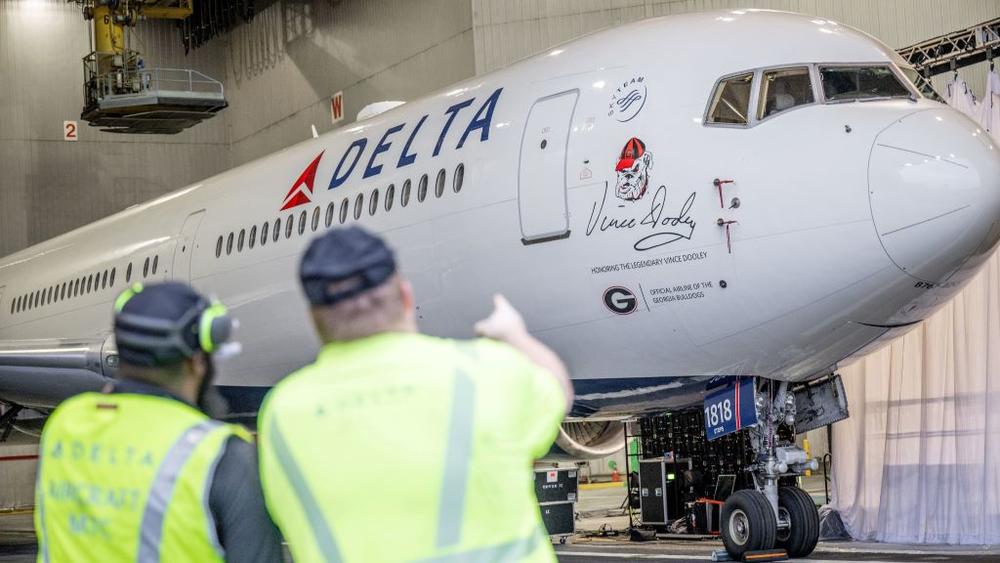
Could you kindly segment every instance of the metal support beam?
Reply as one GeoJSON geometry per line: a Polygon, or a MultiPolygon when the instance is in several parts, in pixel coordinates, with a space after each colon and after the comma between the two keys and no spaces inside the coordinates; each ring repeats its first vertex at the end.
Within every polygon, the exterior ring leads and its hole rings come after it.
{"type": "Polygon", "coordinates": [[[1000,18],[988,21],[897,50],[898,54],[926,76],[933,76],[993,59],[994,52],[1000,52],[1000,18]]]}

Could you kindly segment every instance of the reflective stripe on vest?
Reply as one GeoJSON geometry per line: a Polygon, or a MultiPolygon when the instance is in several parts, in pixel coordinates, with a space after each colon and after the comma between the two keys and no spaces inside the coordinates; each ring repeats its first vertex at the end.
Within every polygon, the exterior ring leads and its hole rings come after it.
{"type": "MultiPolygon", "coordinates": [[[[160,561],[160,552],[164,521],[178,476],[187,461],[204,438],[213,430],[219,427],[222,423],[212,420],[206,420],[186,430],[171,447],[161,463],[151,488],[143,514],[140,530],[140,540],[137,560],[141,563],[156,563],[160,561]]],[[[210,537],[215,534],[211,531],[210,537]]]]}
{"type": "Polygon", "coordinates": [[[468,375],[460,369],[455,373],[448,436],[448,447],[445,454],[443,485],[441,491],[436,548],[443,549],[459,543],[464,514],[465,499],[473,436],[472,428],[475,393],[475,385],[468,375]]]}
{"type": "Polygon", "coordinates": [[[336,541],[324,516],[323,511],[316,501],[316,497],[311,492],[278,426],[276,418],[271,418],[269,426],[270,440],[275,454],[278,459],[293,490],[300,503],[307,518],[319,550],[327,560],[333,563],[339,563],[342,559],[336,541]]]}

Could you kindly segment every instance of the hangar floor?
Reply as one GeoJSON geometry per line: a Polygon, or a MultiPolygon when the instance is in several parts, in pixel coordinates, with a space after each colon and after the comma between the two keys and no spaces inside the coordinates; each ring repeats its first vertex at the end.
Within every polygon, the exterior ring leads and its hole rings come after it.
{"type": "MultiPolygon", "coordinates": [[[[587,537],[587,532],[595,532],[602,528],[621,531],[628,527],[628,516],[621,516],[621,506],[625,492],[623,487],[581,486],[577,507],[580,517],[577,524],[578,535],[568,544],[555,547],[561,563],[574,563],[649,560],[676,561],[711,561],[711,552],[723,548],[721,540],[661,540],[640,543],[630,542],[625,535],[610,537],[587,537]]],[[[800,560],[819,563],[824,561],[890,563],[932,562],[936,563],[949,562],[994,563],[1000,560],[1000,547],[956,546],[925,546],[841,541],[837,542],[821,542],[810,558],[800,560]]],[[[824,498],[822,476],[806,478],[803,486],[819,503],[824,498]]]]}
{"type": "MultiPolygon", "coordinates": [[[[711,552],[722,547],[720,541],[663,540],[641,543],[630,542],[623,536],[615,538],[601,538],[577,536],[569,544],[556,546],[559,562],[566,563],[651,560],[670,561],[710,561],[711,552]]],[[[821,542],[810,558],[803,560],[815,563],[830,562],[913,563],[921,562],[946,563],[952,562],[975,563],[994,563],[1000,559],[1000,548],[988,548],[937,546],[933,547],[852,542],[821,542]]],[[[28,510],[0,513],[0,563],[27,563],[35,561],[37,553],[32,526],[32,513],[28,510]]],[[[620,504],[623,492],[622,488],[582,490],[578,507],[585,516],[578,523],[578,532],[598,530],[603,523],[614,529],[623,530],[627,525],[627,517],[606,515],[620,504]]]]}

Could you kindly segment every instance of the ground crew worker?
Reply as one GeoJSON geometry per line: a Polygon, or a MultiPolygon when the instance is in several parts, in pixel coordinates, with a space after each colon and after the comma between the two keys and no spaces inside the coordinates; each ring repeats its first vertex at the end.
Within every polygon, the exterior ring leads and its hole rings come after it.
{"type": "Polygon", "coordinates": [[[82,561],[200,561],[281,561],[280,537],[264,507],[252,437],[241,427],[214,421],[196,407],[208,393],[212,374],[212,353],[228,339],[232,324],[223,305],[207,300],[182,283],[167,283],[147,286],[135,285],[120,296],[116,304],[114,330],[119,354],[121,379],[101,393],[85,393],[66,400],[50,416],[42,432],[36,495],[35,524],[39,545],[39,562],[82,561]]]}
{"type": "Polygon", "coordinates": [[[532,483],[532,462],[549,450],[573,396],[566,368],[556,354],[529,334],[519,314],[501,296],[496,296],[494,313],[474,328],[484,338],[468,341],[434,338],[417,333],[412,288],[397,272],[394,255],[383,241],[358,227],[332,230],[312,242],[301,261],[300,278],[323,346],[315,363],[285,378],[268,394],[259,416],[261,477],[269,510],[282,531],[297,562],[470,561],[556,561],[543,527],[532,483]]]}

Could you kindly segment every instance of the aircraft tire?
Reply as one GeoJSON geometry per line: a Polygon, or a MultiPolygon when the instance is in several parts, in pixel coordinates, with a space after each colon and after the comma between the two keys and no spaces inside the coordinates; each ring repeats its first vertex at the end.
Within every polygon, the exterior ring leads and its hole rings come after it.
{"type": "Polygon", "coordinates": [[[776,539],[776,547],[785,549],[791,558],[805,557],[812,553],[817,544],[819,533],[819,518],[817,509],[810,495],[798,487],[782,487],[779,491],[779,513],[784,512],[790,524],[790,528],[778,531],[776,539]]]}
{"type": "Polygon", "coordinates": [[[742,560],[745,552],[770,549],[774,547],[777,529],[777,522],[772,508],[764,494],[754,490],[741,490],[735,492],[726,500],[721,512],[721,534],[727,553],[736,560],[742,560]]]}

